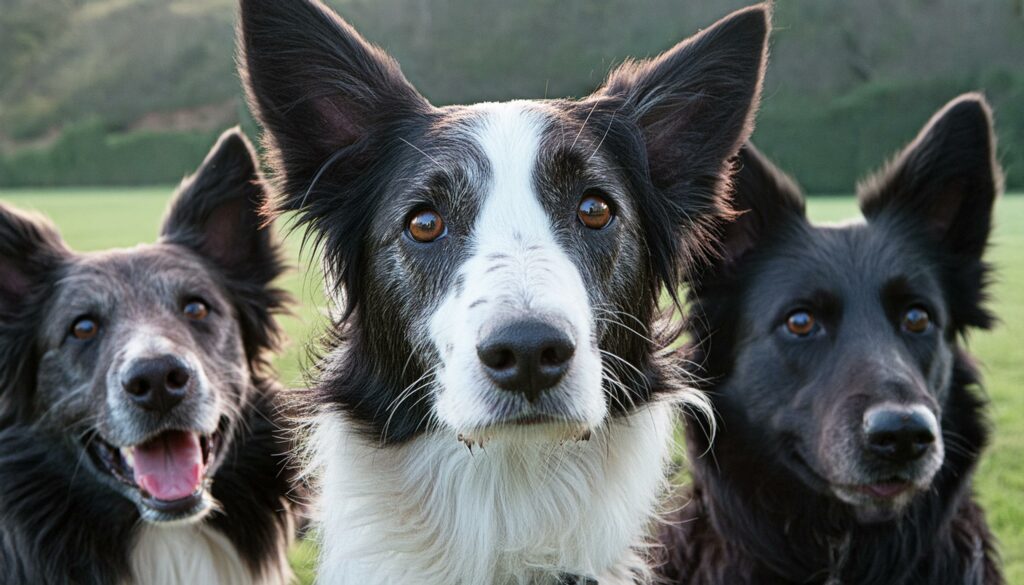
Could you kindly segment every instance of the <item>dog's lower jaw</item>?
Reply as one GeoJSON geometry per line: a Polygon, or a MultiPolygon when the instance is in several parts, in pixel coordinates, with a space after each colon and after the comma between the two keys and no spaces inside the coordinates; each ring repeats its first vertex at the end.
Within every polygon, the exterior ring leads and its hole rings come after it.
{"type": "Polygon", "coordinates": [[[320,475],[321,493],[319,534],[321,541],[320,583],[475,585],[480,584],[555,585],[564,574],[596,577],[602,585],[631,584],[646,578],[646,568],[636,548],[643,544],[663,491],[673,436],[673,406],[668,403],[651,403],[626,416],[613,418],[592,433],[590,441],[521,445],[497,440],[472,453],[446,433],[429,433],[401,446],[382,446],[357,434],[341,414],[322,414],[313,438],[313,464],[320,475]]]}

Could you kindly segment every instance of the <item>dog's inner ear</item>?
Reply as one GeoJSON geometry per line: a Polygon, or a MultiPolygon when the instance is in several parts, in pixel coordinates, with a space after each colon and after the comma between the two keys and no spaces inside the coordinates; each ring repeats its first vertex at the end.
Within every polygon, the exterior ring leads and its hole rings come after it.
{"type": "Polygon", "coordinates": [[[733,264],[765,237],[778,232],[784,223],[790,221],[806,221],[805,201],[798,185],[748,142],[740,151],[735,160],[731,205],[736,214],[735,219],[725,222],[722,231],[720,260],[727,264],[733,264]]]}
{"type": "MultiPolygon", "coordinates": [[[[266,130],[271,162],[290,184],[309,181],[320,165],[342,149],[367,152],[367,141],[387,139],[386,126],[405,116],[429,110],[430,106],[403,76],[397,63],[381,50],[365,40],[346,22],[319,2],[283,2],[263,0],[242,1],[238,37],[241,71],[251,106],[266,130]]],[[[354,156],[337,163],[349,167],[366,161],[354,156]]]]}
{"type": "Polygon", "coordinates": [[[3,257],[0,261],[0,316],[7,311],[3,309],[17,305],[21,299],[28,295],[31,289],[32,283],[24,267],[19,265],[20,263],[11,258],[3,257]]]}
{"type": "Polygon", "coordinates": [[[983,251],[990,231],[992,207],[1001,187],[1001,171],[995,158],[994,134],[990,110],[983,97],[977,94],[967,94],[954,100],[933,116],[914,141],[909,145],[879,174],[864,183],[859,195],[862,212],[869,221],[892,215],[921,226],[938,241],[946,243],[952,251],[979,257],[983,251]]]}
{"type": "Polygon", "coordinates": [[[259,220],[251,203],[240,198],[224,202],[212,211],[202,228],[204,235],[201,250],[205,255],[214,259],[220,264],[229,266],[238,264],[252,253],[252,248],[256,238],[252,237],[260,229],[259,220]]]}
{"type": "Polygon", "coordinates": [[[31,215],[0,204],[0,322],[6,321],[23,303],[49,272],[58,267],[62,259],[70,253],[56,229],[49,221],[40,216],[31,215]]]}
{"type": "Polygon", "coordinates": [[[266,197],[261,176],[257,169],[255,155],[243,134],[237,128],[224,133],[195,173],[183,181],[171,203],[162,231],[165,240],[187,246],[226,269],[237,269],[266,255],[268,261],[274,256],[274,245],[269,228],[261,228],[262,221],[259,214],[266,197]]]}

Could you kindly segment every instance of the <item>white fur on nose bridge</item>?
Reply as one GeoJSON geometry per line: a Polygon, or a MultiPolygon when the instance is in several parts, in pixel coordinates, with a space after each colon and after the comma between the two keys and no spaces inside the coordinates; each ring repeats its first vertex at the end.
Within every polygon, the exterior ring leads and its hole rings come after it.
{"type": "Polygon", "coordinates": [[[143,326],[135,329],[125,344],[122,350],[122,363],[128,364],[135,360],[169,354],[176,354],[180,352],[180,348],[164,336],[162,330],[143,326]]]}
{"type": "Polygon", "coordinates": [[[498,325],[526,318],[543,320],[563,329],[577,347],[568,370],[560,384],[546,394],[554,401],[560,401],[559,413],[592,426],[600,423],[607,411],[601,384],[601,360],[594,341],[589,298],[580,270],[555,238],[554,223],[573,217],[573,209],[548,211],[543,205],[535,184],[543,136],[549,120],[542,106],[525,102],[473,105],[476,115],[467,131],[485,157],[489,171],[486,183],[480,185],[481,204],[471,234],[471,256],[457,269],[463,286],[453,288],[438,306],[430,322],[430,337],[443,362],[436,374],[437,394],[434,406],[437,418],[451,429],[468,430],[494,422],[496,404],[514,401],[516,397],[496,389],[481,368],[476,350],[483,334],[498,325]]]}
{"type": "Polygon", "coordinates": [[[320,583],[374,585],[558,585],[564,573],[597,578],[602,585],[633,585],[646,568],[635,547],[642,546],[662,489],[672,437],[673,406],[658,401],[644,405],[627,415],[610,418],[602,383],[602,363],[595,339],[591,303],[582,272],[555,232],[574,228],[575,202],[562,194],[563,209],[546,209],[537,191],[536,176],[546,122],[544,105],[517,103],[476,105],[467,131],[487,160],[489,172],[476,187],[481,201],[463,265],[450,267],[458,276],[430,319],[428,336],[442,362],[428,371],[434,378],[426,384],[434,400],[430,429],[405,444],[382,446],[376,439],[363,437],[344,415],[324,413],[314,425],[312,467],[322,474],[320,583]],[[539,319],[564,329],[577,344],[563,379],[532,403],[519,393],[498,389],[485,373],[475,347],[492,327],[525,318],[539,319]],[[513,416],[537,414],[558,417],[567,423],[530,426],[498,425],[513,416]],[[456,438],[464,430],[487,443],[471,451],[456,438]],[[591,428],[590,441],[567,441],[567,429],[591,428]]]}
{"type": "Polygon", "coordinates": [[[506,250],[511,243],[510,239],[515,235],[532,243],[554,244],[550,219],[540,203],[534,183],[534,178],[545,120],[542,112],[524,101],[499,104],[483,104],[476,107],[483,113],[473,133],[489,164],[491,172],[491,183],[475,226],[473,236],[478,249],[506,250]]]}

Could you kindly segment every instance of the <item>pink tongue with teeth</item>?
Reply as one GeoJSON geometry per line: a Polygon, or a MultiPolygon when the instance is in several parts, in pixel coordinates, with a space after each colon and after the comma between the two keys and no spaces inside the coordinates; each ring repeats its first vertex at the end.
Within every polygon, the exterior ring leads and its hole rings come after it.
{"type": "Polygon", "coordinates": [[[176,431],[168,431],[144,444],[136,446],[133,453],[134,460],[133,464],[135,479],[138,485],[156,499],[167,501],[183,499],[195,493],[201,485],[203,470],[203,461],[199,438],[195,433],[176,431]]]}

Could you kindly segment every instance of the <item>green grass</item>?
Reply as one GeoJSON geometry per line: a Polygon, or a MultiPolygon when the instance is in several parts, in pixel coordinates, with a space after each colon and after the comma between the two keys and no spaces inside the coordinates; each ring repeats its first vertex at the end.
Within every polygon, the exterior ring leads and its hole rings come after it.
{"type": "MultiPolygon", "coordinates": [[[[996,266],[998,278],[992,288],[992,306],[1002,322],[994,331],[972,335],[968,345],[984,365],[987,389],[992,402],[991,411],[996,430],[994,443],[985,455],[976,482],[993,528],[1000,540],[1009,583],[1024,585],[1024,195],[1006,196],[999,204],[996,215],[997,226],[988,258],[996,266]]],[[[71,247],[81,251],[127,246],[154,240],[170,188],[98,189],[0,191],[0,200],[45,213],[57,223],[71,247]]],[[[294,315],[282,319],[290,340],[285,351],[276,362],[285,384],[301,385],[304,349],[323,313],[324,303],[316,270],[309,269],[308,255],[281,283],[300,301],[294,315]]],[[[856,216],[856,206],[851,198],[812,198],[809,208],[814,220],[833,221],[856,216]]],[[[307,544],[298,546],[291,556],[304,582],[309,582],[314,549],[307,544]]],[[[287,239],[289,260],[299,262],[298,237],[287,239]]]]}

